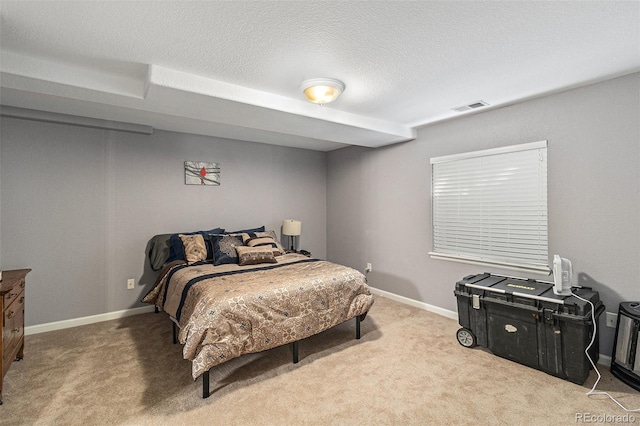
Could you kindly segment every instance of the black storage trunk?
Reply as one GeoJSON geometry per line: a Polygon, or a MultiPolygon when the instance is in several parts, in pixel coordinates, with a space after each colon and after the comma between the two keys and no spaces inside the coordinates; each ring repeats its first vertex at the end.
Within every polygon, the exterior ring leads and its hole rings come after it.
{"type": "MultiPolygon", "coordinates": [[[[459,323],[463,328],[458,331],[458,340],[462,345],[470,347],[476,344],[487,348],[494,354],[543,371],[578,384],[583,384],[592,367],[584,352],[591,340],[593,333],[593,324],[590,305],[574,296],[558,296],[553,293],[553,284],[532,280],[513,278],[484,273],[468,276],[456,283],[455,293],[458,307],[459,323]]],[[[597,292],[587,288],[572,289],[579,296],[592,302],[595,308],[596,321],[605,309],[597,292]]],[[[593,345],[588,353],[595,363],[600,355],[597,335],[593,345]]]]}

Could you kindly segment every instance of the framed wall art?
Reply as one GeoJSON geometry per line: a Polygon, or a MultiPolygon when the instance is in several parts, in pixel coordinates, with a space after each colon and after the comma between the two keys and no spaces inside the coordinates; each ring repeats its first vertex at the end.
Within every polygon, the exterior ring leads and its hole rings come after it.
{"type": "Polygon", "coordinates": [[[184,162],[185,180],[185,184],[190,185],[220,186],[220,167],[219,163],[187,161],[186,161],[184,162]]]}

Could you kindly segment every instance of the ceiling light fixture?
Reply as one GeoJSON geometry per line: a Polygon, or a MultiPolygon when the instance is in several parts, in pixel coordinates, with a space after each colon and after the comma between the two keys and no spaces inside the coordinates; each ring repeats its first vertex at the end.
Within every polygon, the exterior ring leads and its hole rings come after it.
{"type": "Polygon", "coordinates": [[[306,80],[301,84],[300,88],[308,101],[322,105],[328,103],[335,101],[345,88],[345,84],[338,80],[329,78],[316,78],[312,79],[306,80]]]}

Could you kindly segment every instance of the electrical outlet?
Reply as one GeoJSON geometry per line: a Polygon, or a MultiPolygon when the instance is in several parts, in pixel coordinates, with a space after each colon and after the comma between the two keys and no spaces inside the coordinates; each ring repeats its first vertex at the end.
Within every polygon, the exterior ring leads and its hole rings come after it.
{"type": "Polygon", "coordinates": [[[367,263],[366,266],[365,272],[371,272],[372,270],[372,265],[371,263],[367,263]]]}
{"type": "Polygon", "coordinates": [[[127,282],[127,289],[134,289],[135,285],[135,280],[133,279],[128,279],[127,282]]]}
{"type": "Polygon", "coordinates": [[[615,328],[617,323],[617,314],[612,312],[606,312],[606,326],[611,328],[615,328]]]}

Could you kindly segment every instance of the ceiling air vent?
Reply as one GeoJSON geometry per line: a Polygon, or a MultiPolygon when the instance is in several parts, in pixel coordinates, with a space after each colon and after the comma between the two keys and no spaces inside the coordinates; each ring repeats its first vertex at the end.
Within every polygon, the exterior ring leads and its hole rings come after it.
{"type": "Polygon", "coordinates": [[[463,112],[479,108],[486,106],[490,105],[489,104],[485,102],[480,100],[469,104],[451,108],[454,111],[459,112],[463,112]]]}

